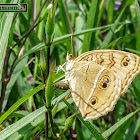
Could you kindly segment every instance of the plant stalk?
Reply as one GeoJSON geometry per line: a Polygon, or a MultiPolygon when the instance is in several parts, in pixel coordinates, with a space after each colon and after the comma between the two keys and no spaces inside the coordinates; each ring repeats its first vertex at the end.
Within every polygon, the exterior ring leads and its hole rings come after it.
{"type": "MultiPolygon", "coordinates": [[[[45,133],[45,140],[49,139],[48,138],[48,134],[49,130],[48,131],[49,119],[48,121],[49,113],[47,108],[47,112],[45,114],[45,120],[46,124],[45,133]]],[[[47,73],[46,80],[49,74],[50,62],[50,45],[47,49],[47,71],[46,69],[47,73]]],[[[45,94],[45,88],[44,90],[44,96],[45,94]]],[[[44,101],[46,102],[46,100],[44,101]]],[[[47,104],[48,103],[46,103],[46,104],[47,104]]]]}

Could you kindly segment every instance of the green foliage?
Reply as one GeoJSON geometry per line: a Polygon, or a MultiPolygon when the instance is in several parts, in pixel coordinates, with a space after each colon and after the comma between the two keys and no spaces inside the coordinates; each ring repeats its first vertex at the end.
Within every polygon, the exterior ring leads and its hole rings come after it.
{"type": "MultiPolygon", "coordinates": [[[[2,68],[6,52],[6,50],[8,43],[8,38],[10,33],[10,29],[11,27],[12,21],[14,14],[15,13],[6,13],[8,14],[3,14],[3,15],[0,22],[1,25],[0,30],[0,52],[1,50],[0,59],[0,67],[1,65],[0,70],[0,80],[2,76],[2,68]]],[[[12,2],[16,3],[18,1],[16,0],[12,2]]]]}
{"type": "MultiPolygon", "coordinates": [[[[87,15],[88,19],[87,17],[86,29],[89,29],[97,26],[97,21],[99,20],[96,20],[99,15],[99,10],[100,0],[96,1],[98,0],[93,0],[90,7],[89,12],[87,15]]],[[[82,49],[82,52],[85,52],[89,50],[90,48],[91,41],[93,36],[92,37],[92,33],[87,33],[89,34],[85,34],[84,37],[82,49]]],[[[92,47],[93,49],[93,45],[92,43],[92,47]]]]}
{"type": "Polygon", "coordinates": [[[48,8],[48,16],[46,24],[46,31],[47,39],[47,43],[50,43],[52,39],[52,35],[54,30],[54,25],[55,17],[55,13],[57,2],[56,0],[55,1],[55,2],[56,3],[52,2],[52,6],[49,10],[48,8]]]}
{"type": "MultiPolygon", "coordinates": [[[[59,65],[62,65],[66,60],[66,56],[67,52],[72,53],[76,56],[78,56],[83,52],[95,49],[115,49],[127,51],[134,53],[140,56],[140,9],[139,0],[123,0],[120,6],[117,10],[114,10],[116,0],[76,0],[70,1],[66,0],[34,1],[24,0],[24,3],[28,3],[28,12],[24,13],[0,13],[0,98],[0,140],[9,139],[7,140],[18,139],[36,139],[40,140],[45,139],[57,139],[64,140],[69,139],[102,140],[106,139],[133,140],[138,139],[140,134],[140,76],[137,76],[134,80],[124,96],[120,98],[113,112],[96,120],[84,121],[81,115],[75,105],[72,98],[69,94],[70,90],[65,91],[54,87],[53,84],[63,78],[64,78],[64,72],[55,73],[59,65]],[[54,63],[56,60],[56,69],[54,63]]],[[[3,0],[0,3],[17,3],[17,0],[3,0]]]]}
{"type": "Polygon", "coordinates": [[[53,80],[54,82],[55,75],[54,77],[55,66],[55,62],[52,62],[51,66],[50,67],[50,71],[46,84],[45,92],[47,104],[47,107],[50,108],[51,106],[52,99],[54,95],[53,80]]]}

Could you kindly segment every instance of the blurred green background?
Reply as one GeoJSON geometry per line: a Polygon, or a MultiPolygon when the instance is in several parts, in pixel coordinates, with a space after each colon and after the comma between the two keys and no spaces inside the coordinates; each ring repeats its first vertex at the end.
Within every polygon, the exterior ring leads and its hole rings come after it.
{"type": "Polygon", "coordinates": [[[128,51],[140,55],[140,0],[122,0],[118,1],[112,0],[40,0],[0,0],[0,4],[11,3],[27,3],[28,7],[27,12],[16,13],[12,12],[0,12],[0,79],[1,77],[0,88],[0,140],[6,139],[11,140],[20,139],[24,140],[33,139],[41,140],[46,139],[75,140],[75,139],[82,140],[106,139],[117,140],[131,140],[140,139],[140,116],[139,112],[140,108],[140,76],[137,76],[132,83],[125,96],[121,97],[115,107],[114,111],[105,116],[93,121],[84,121],[80,114],[71,117],[77,109],[70,94],[67,100],[65,97],[70,93],[70,90],[63,90],[53,87],[53,83],[63,77],[65,73],[61,72],[55,75],[54,71],[66,61],[66,56],[67,52],[71,53],[76,57],[85,52],[90,50],[103,49],[114,49],[128,51]],[[56,61],[56,68],[54,67],[56,61]]]}

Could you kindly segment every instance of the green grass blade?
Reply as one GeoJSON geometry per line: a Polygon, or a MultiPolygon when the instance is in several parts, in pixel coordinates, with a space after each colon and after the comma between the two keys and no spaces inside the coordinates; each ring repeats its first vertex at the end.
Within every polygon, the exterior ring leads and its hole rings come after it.
{"type": "MultiPolygon", "coordinates": [[[[90,9],[88,15],[87,24],[86,25],[86,29],[90,29],[94,27],[92,26],[96,26],[97,19],[96,19],[99,12],[99,6],[100,0],[93,0],[91,4],[90,9]]],[[[89,50],[92,36],[92,33],[89,33],[84,35],[84,39],[82,48],[82,52],[85,52],[89,50]]]]}
{"type": "Polygon", "coordinates": [[[65,10],[63,1],[61,0],[59,0],[58,3],[58,4],[60,15],[61,20],[63,28],[61,29],[63,29],[62,32],[64,34],[68,34],[70,31],[68,20],[65,10]]]}
{"type": "Polygon", "coordinates": [[[79,124],[77,120],[76,119],[76,124],[75,128],[76,126],[77,139],[80,140],[84,140],[85,139],[83,135],[84,132],[82,131],[79,124]]]}
{"type": "Polygon", "coordinates": [[[7,138],[11,135],[18,131],[20,129],[27,125],[27,124],[32,125],[30,124],[29,123],[38,117],[46,112],[46,108],[44,106],[35,111],[29,114],[15,123],[9,126],[2,131],[0,133],[0,139],[3,140],[7,138]]]}
{"type": "MultiPolygon", "coordinates": [[[[94,127],[90,122],[86,121],[84,121],[81,115],[82,114],[78,114],[77,116],[79,120],[84,124],[82,125],[86,125],[85,126],[91,133],[92,134],[94,135],[97,140],[105,140],[103,136],[95,129],[97,128],[94,128],[94,127]]],[[[63,100],[66,105],[70,108],[73,113],[77,112],[76,111],[73,107],[73,106],[69,104],[66,100],[63,100]]]]}
{"type": "MultiPolygon", "coordinates": [[[[128,24],[131,22],[118,22],[120,23],[116,23],[108,25],[107,25],[100,27],[95,28],[81,31],[82,32],[74,33],[74,37],[77,37],[86,33],[94,32],[94,31],[103,29],[118,25],[122,24],[126,25],[124,24],[128,24]]],[[[44,43],[41,43],[37,44],[37,45],[33,47],[22,56],[18,59],[15,65],[17,65],[22,59],[30,54],[31,54],[40,50],[47,47],[45,45],[44,43]]],[[[73,34],[69,34],[56,38],[53,40],[53,44],[57,44],[69,39],[71,39],[71,35],[73,34]]]]}
{"type": "MultiPolygon", "coordinates": [[[[4,13],[1,20],[0,31],[0,79],[1,79],[3,67],[3,64],[7,48],[8,44],[8,41],[10,34],[12,24],[14,13],[10,13],[10,12],[8,13],[4,13]]],[[[13,3],[17,3],[17,0],[14,0],[13,3]]],[[[5,101],[4,99],[4,103],[5,105],[5,101]]],[[[3,111],[3,108],[2,109],[3,111]]]]}
{"type": "MultiPolygon", "coordinates": [[[[79,36],[87,33],[94,32],[97,30],[101,30],[107,28],[113,27],[114,26],[121,25],[130,24],[130,22],[126,21],[124,22],[118,22],[111,24],[99,27],[93,28],[91,29],[83,30],[79,32],[73,33],[75,34],[72,36],[77,37],[79,36]]],[[[56,38],[53,40],[53,44],[57,44],[62,42],[68,39],[71,39],[71,35],[73,34],[67,34],[67,35],[56,38]]]]}
{"type": "MultiPolygon", "coordinates": [[[[101,48],[102,48],[108,45],[108,44],[112,38],[113,34],[113,33],[115,30],[117,26],[112,27],[111,29],[104,40],[101,46],[101,48]]],[[[128,4],[127,1],[119,15],[115,21],[115,23],[120,21],[121,17],[122,17],[125,10],[128,4]]]]}
{"type": "Polygon", "coordinates": [[[13,103],[15,104],[11,106],[0,118],[0,124],[15,110],[17,108],[31,96],[32,96],[39,91],[44,87],[43,85],[39,85],[39,86],[35,88],[24,96],[15,103],[13,103]]]}
{"type": "Polygon", "coordinates": [[[133,123],[135,124],[131,125],[125,138],[127,140],[135,140],[135,139],[137,133],[140,128],[140,117],[133,123]]]}
{"type": "MultiPolygon", "coordinates": [[[[68,16],[66,15],[69,13],[66,13],[67,11],[66,12],[67,8],[65,2],[66,1],[58,0],[58,4],[60,16],[62,24],[62,28],[63,26],[61,33],[62,31],[63,36],[65,34],[69,34],[70,32],[70,28],[68,20],[68,16]]],[[[68,39],[66,42],[66,48],[69,53],[71,53],[71,43],[68,39]]]]}
{"type": "MultiPolygon", "coordinates": [[[[24,14],[20,14],[19,17],[20,21],[22,24],[23,26],[21,27],[25,29],[24,30],[27,32],[30,28],[32,26],[30,25],[30,21],[25,18],[24,14]]],[[[36,34],[37,33],[33,30],[29,35],[29,39],[32,46],[34,46],[39,43],[40,43],[40,41],[36,34]]],[[[22,30],[23,30],[24,29],[22,29],[22,30]]]]}
{"type": "Polygon", "coordinates": [[[116,140],[118,137],[119,135],[119,139],[123,139],[123,138],[128,127],[129,127],[133,120],[134,116],[132,117],[131,117],[118,128],[120,129],[117,129],[117,130],[111,138],[110,140],[116,140]]]}
{"type": "Polygon", "coordinates": [[[140,55],[140,51],[134,50],[135,49],[126,48],[124,49],[130,52],[135,53],[136,53],[140,55]]]}
{"type": "MultiPolygon", "coordinates": [[[[16,137],[20,138],[22,136],[19,134],[18,130],[19,131],[24,135],[26,132],[28,133],[33,127],[40,123],[43,119],[42,120],[42,115],[46,116],[44,114],[46,111],[46,107],[44,106],[40,108],[24,117],[15,123],[9,126],[0,132],[0,138],[1,138],[0,140],[3,140],[7,138],[12,135],[16,135],[17,134],[14,134],[18,132],[19,135],[16,137]],[[25,128],[26,128],[27,129],[25,130],[25,128]],[[25,127],[24,129],[23,126],[24,127],[25,127]],[[21,128],[22,128],[23,128],[22,130],[21,128]],[[26,130],[28,130],[29,131],[27,131],[26,130]]],[[[53,104],[57,103],[63,99],[69,92],[69,90],[66,92],[65,92],[56,98],[52,101],[53,104]]],[[[58,111],[59,111],[66,107],[63,102],[58,103],[60,104],[59,107],[58,111]]],[[[38,86],[38,88],[42,89],[43,85],[39,85],[41,86],[38,86]]],[[[71,100],[68,100],[69,103],[72,103],[71,100]]],[[[21,97],[20,101],[22,99],[21,97]]]]}
{"type": "Polygon", "coordinates": [[[137,0],[135,0],[136,10],[138,19],[140,22],[140,8],[139,4],[137,0]]]}
{"type": "Polygon", "coordinates": [[[140,50],[140,8],[139,4],[137,0],[135,0],[136,10],[138,22],[137,29],[138,27],[137,31],[138,29],[137,36],[136,48],[139,52],[140,50]]]}
{"type": "Polygon", "coordinates": [[[139,87],[140,79],[140,75],[139,75],[133,80],[132,85],[134,90],[132,90],[132,94],[134,95],[136,99],[140,106],[140,90],[139,92],[140,85],[139,87]]]}
{"type": "Polygon", "coordinates": [[[106,138],[107,138],[111,135],[119,128],[124,124],[126,123],[124,122],[127,122],[131,117],[132,119],[134,115],[135,116],[140,110],[140,108],[136,110],[136,111],[129,114],[125,117],[123,118],[118,122],[111,127],[102,134],[103,137],[106,138]]]}
{"type": "MultiPolygon", "coordinates": [[[[8,44],[8,40],[10,32],[10,29],[11,27],[14,14],[13,12],[11,12],[3,14],[3,16],[1,20],[4,20],[5,18],[5,22],[2,24],[4,24],[3,28],[0,28],[1,29],[0,32],[1,36],[0,37],[0,80],[2,76],[2,74],[3,64],[6,52],[6,51],[8,44]]],[[[15,3],[17,3],[17,0],[12,1],[15,3]]]]}
{"type": "MultiPolygon", "coordinates": [[[[9,97],[11,91],[17,79],[25,67],[26,63],[27,65],[28,57],[24,57],[26,58],[22,59],[21,63],[18,63],[15,68],[13,72],[9,82],[7,86],[4,100],[2,108],[2,112],[4,110],[7,104],[9,97]]],[[[12,56],[10,57],[14,59],[16,57],[12,57],[12,56]]],[[[11,61],[8,63],[13,63],[11,61]]]]}
{"type": "Polygon", "coordinates": [[[108,0],[107,3],[107,8],[108,18],[108,22],[110,25],[113,21],[114,8],[115,0],[108,0]]]}
{"type": "MultiPolygon", "coordinates": [[[[14,133],[9,137],[8,138],[7,140],[18,140],[23,139],[21,138],[27,134],[29,135],[29,133],[31,130],[32,128],[32,130],[36,127],[42,127],[42,125],[40,123],[44,121],[45,117],[44,112],[46,111],[45,107],[42,107],[38,110],[37,111],[35,115],[36,115],[36,118],[21,129],[18,131],[17,131],[14,133]],[[43,111],[38,115],[37,115],[39,112],[39,110],[43,111]]],[[[31,114],[28,116],[24,117],[27,119],[29,118],[29,120],[31,115],[32,118],[32,114],[31,114]]],[[[32,134],[31,132],[30,135],[31,134],[32,134]]],[[[7,136],[6,137],[7,139],[7,136]]]]}

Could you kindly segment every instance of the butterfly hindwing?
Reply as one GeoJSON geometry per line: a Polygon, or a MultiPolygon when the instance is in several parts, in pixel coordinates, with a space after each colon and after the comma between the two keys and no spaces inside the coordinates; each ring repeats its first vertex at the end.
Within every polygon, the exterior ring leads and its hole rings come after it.
{"type": "Polygon", "coordinates": [[[113,71],[103,67],[93,62],[89,63],[83,62],[85,61],[80,61],[73,66],[73,76],[69,81],[69,83],[71,90],[73,98],[81,113],[85,120],[90,119],[96,119],[100,116],[102,116],[113,110],[114,106],[116,103],[121,94],[121,82],[119,78],[117,78],[113,71]],[[96,103],[94,104],[92,104],[92,99],[96,99],[96,103]]]}

